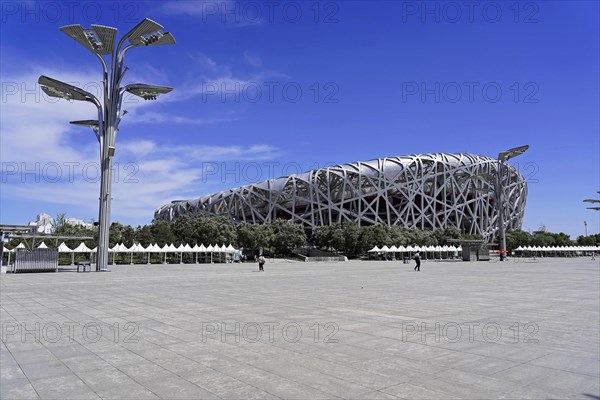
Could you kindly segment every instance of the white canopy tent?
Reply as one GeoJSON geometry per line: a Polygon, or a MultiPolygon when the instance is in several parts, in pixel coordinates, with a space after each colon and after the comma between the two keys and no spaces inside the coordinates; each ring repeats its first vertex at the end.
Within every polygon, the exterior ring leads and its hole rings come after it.
{"type": "Polygon", "coordinates": [[[557,256],[572,256],[583,255],[587,253],[596,253],[600,252],[600,246],[595,246],[525,246],[518,246],[514,251],[520,254],[527,254],[527,253],[541,256],[547,254],[553,254],[557,256]]]}
{"type": "Polygon", "coordinates": [[[391,253],[401,253],[401,257],[404,258],[404,253],[412,253],[419,252],[425,254],[430,253],[433,258],[442,258],[442,253],[445,253],[447,259],[450,253],[456,254],[462,251],[462,247],[447,246],[449,245],[439,246],[405,246],[394,246],[389,247],[385,245],[381,247],[375,246],[372,249],[368,250],[368,253],[376,253],[380,254],[391,253]]]}
{"type": "Polygon", "coordinates": [[[92,251],[92,249],[88,248],[83,241],[72,251],[75,253],[91,253],[92,251]]]}
{"type": "MultiPolygon", "coordinates": [[[[155,243],[145,247],[142,244],[136,243],[129,248],[122,243],[117,243],[108,252],[113,254],[113,266],[116,262],[117,258],[117,254],[129,254],[129,263],[133,264],[134,255],[139,254],[147,255],[146,263],[151,264],[151,254],[164,254],[163,262],[167,264],[169,260],[167,253],[177,254],[180,263],[183,263],[183,254],[191,254],[192,263],[199,264],[199,253],[204,254],[204,262],[230,262],[234,259],[233,255],[240,252],[231,244],[209,244],[207,248],[204,244],[191,246],[187,243],[178,245],[177,247],[173,244],[165,245],[161,248],[158,244],[155,243]],[[214,257],[213,254],[218,254],[218,257],[214,257]]],[[[75,254],[83,254],[87,253],[91,256],[97,249],[91,249],[83,242],[73,249],[69,248],[63,241],[58,248],[58,253],[71,253],[71,265],[73,265],[75,254]]],[[[25,243],[20,243],[14,248],[26,248],[25,243]]],[[[42,242],[37,248],[47,248],[46,244],[42,242]]],[[[7,248],[5,251],[10,254],[16,250],[7,248]]],[[[123,261],[122,255],[119,259],[123,261]]]]}

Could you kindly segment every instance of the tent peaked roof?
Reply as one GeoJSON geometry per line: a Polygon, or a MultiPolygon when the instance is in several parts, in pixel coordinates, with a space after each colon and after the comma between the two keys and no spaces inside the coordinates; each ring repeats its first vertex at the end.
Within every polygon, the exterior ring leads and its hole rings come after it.
{"type": "Polygon", "coordinates": [[[128,251],[133,252],[145,252],[146,250],[142,244],[138,243],[134,243],[128,250],[128,251]]]}
{"type": "Polygon", "coordinates": [[[170,244],[170,245],[165,248],[162,248],[168,252],[177,252],[177,248],[175,247],[173,243],[170,244]]]}
{"type": "Polygon", "coordinates": [[[58,249],[59,253],[64,252],[72,252],[72,250],[63,242],[59,245],[58,249]]]}
{"type": "Polygon", "coordinates": [[[159,247],[157,243],[155,243],[153,244],[147,248],[147,251],[155,253],[159,253],[163,251],[162,250],[160,246],[159,247]]]}
{"type": "Polygon", "coordinates": [[[74,249],[73,248],[73,252],[80,253],[87,253],[92,252],[92,249],[88,248],[85,244],[86,243],[82,242],[74,249]]]}

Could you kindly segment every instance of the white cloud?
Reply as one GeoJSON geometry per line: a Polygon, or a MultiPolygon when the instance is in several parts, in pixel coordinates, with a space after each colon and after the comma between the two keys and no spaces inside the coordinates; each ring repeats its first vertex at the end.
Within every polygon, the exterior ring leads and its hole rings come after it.
{"type": "Polygon", "coordinates": [[[237,118],[222,117],[222,118],[213,117],[205,118],[191,118],[173,115],[168,113],[154,112],[148,112],[142,113],[136,112],[132,112],[127,115],[123,121],[123,123],[174,123],[181,124],[204,125],[226,122],[236,121],[237,118]]]}
{"type": "Polygon", "coordinates": [[[119,150],[125,153],[129,153],[138,158],[144,157],[152,152],[156,149],[156,143],[150,140],[140,140],[133,142],[130,141],[128,142],[119,143],[119,150]]]}
{"type": "MultiPolygon", "coordinates": [[[[289,76],[283,73],[267,70],[256,71],[249,73],[238,73],[234,72],[231,66],[226,64],[220,64],[203,53],[190,54],[191,61],[196,64],[199,69],[192,78],[180,85],[180,88],[176,92],[170,93],[166,101],[171,102],[187,100],[197,96],[202,96],[202,101],[205,102],[212,99],[222,101],[221,93],[226,93],[226,95],[231,97],[233,93],[245,92],[251,98],[256,98],[258,89],[265,96],[269,89],[264,85],[266,81],[289,80],[289,76]]],[[[250,62],[248,56],[258,66],[261,62],[259,57],[254,55],[245,55],[246,62],[250,62]]]]}
{"type": "MultiPolygon", "coordinates": [[[[3,93],[0,146],[0,155],[2,162],[2,179],[3,213],[11,214],[18,203],[27,202],[40,210],[43,203],[59,204],[79,210],[87,210],[89,216],[97,214],[99,187],[98,145],[91,129],[68,125],[71,120],[97,118],[93,104],[50,99],[38,90],[35,94],[3,93]]],[[[131,221],[150,221],[156,208],[174,199],[196,197],[212,190],[217,182],[203,178],[203,163],[270,159],[278,155],[278,149],[265,144],[249,145],[202,146],[189,144],[167,145],[160,140],[173,140],[173,135],[165,135],[155,139],[133,140],[118,136],[114,161],[112,218],[127,223],[131,221]]],[[[144,111],[152,102],[140,102],[131,113],[132,119],[146,119],[154,114],[152,122],[213,123],[221,120],[194,120],[144,111]]],[[[3,89],[13,82],[20,89],[23,83],[29,89],[37,87],[38,73],[30,72],[16,77],[2,77],[3,89]]],[[[81,74],[64,71],[51,71],[48,75],[73,82],[93,82],[93,74],[81,74]]],[[[25,215],[20,218],[24,221],[31,217],[25,215]]],[[[67,209],[68,214],[77,217],[67,209]]]]}
{"type": "Polygon", "coordinates": [[[166,147],[163,152],[169,154],[183,154],[190,160],[201,162],[215,161],[256,160],[262,160],[274,158],[280,154],[277,148],[267,145],[255,145],[247,147],[232,145],[230,146],[178,146],[166,147]]]}

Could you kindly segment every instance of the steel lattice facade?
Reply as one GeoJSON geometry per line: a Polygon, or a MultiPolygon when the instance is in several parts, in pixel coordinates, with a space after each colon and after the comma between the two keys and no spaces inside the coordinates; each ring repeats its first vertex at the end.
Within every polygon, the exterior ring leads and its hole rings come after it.
{"type": "MultiPolygon", "coordinates": [[[[495,236],[498,215],[493,181],[489,177],[495,177],[500,164],[497,160],[480,155],[435,153],[383,158],[312,170],[298,175],[292,175],[245,186],[190,200],[178,201],[163,206],[156,210],[154,217],[171,221],[181,215],[220,215],[229,217],[233,222],[264,223],[280,218],[303,224],[309,229],[319,226],[346,221],[355,221],[360,225],[383,224],[430,230],[448,227],[455,227],[467,234],[479,234],[489,240],[495,236]]],[[[505,225],[506,229],[521,229],[528,188],[523,176],[511,166],[503,164],[501,168],[505,225]]]]}

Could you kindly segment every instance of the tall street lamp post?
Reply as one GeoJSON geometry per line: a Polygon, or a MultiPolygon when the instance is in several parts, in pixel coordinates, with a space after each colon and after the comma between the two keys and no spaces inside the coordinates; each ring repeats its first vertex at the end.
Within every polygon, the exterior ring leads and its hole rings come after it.
{"type": "Polygon", "coordinates": [[[506,161],[522,154],[529,148],[529,145],[525,145],[507,150],[499,153],[498,158],[498,164],[496,180],[496,199],[498,206],[498,219],[499,241],[500,247],[499,251],[500,255],[500,261],[504,261],[506,257],[506,242],[504,220],[503,186],[503,177],[502,170],[506,161]]]}
{"type": "Polygon", "coordinates": [[[97,271],[107,271],[108,256],[113,156],[115,151],[116,134],[122,118],[127,111],[120,112],[124,93],[127,92],[147,100],[155,100],[159,95],[169,93],[173,88],[137,83],[121,87],[122,80],[128,68],[124,67],[124,56],[131,48],[160,45],[175,44],[175,40],[170,32],[163,32],[163,26],[147,18],[139,23],[120,39],[115,48],[117,28],[95,25],[87,30],[78,24],[61,27],[60,30],[92,52],[101,61],[103,72],[103,102],[90,93],[71,85],[42,75],[38,81],[44,92],[50,96],[70,100],[87,101],[95,104],[98,110],[98,120],[71,121],[74,125],[91,127],[98,140],[100,149],[101,179],[99,206],[99,225],[97,271]],[[108,65],[104,58],[107,54],[111,56],[108,65]]]}
{"type": "Polygon", "coordinates": [[[476,191],[489,192],[494,194],[497,214],[497,227],[499,238],[499,247],[500,261],[504,261],[506,257],[506,243],[504,218],[503,181],[503,168],[506,161],[524,153],[529,147],[529,145],[525,145],[507,150],[499,153],[498,158],[498,164],[495,176],[485,173],[477,174],[474,178],[487,182],[494,187],[493,189],[485,188],[475,188],[476,191]]]}

